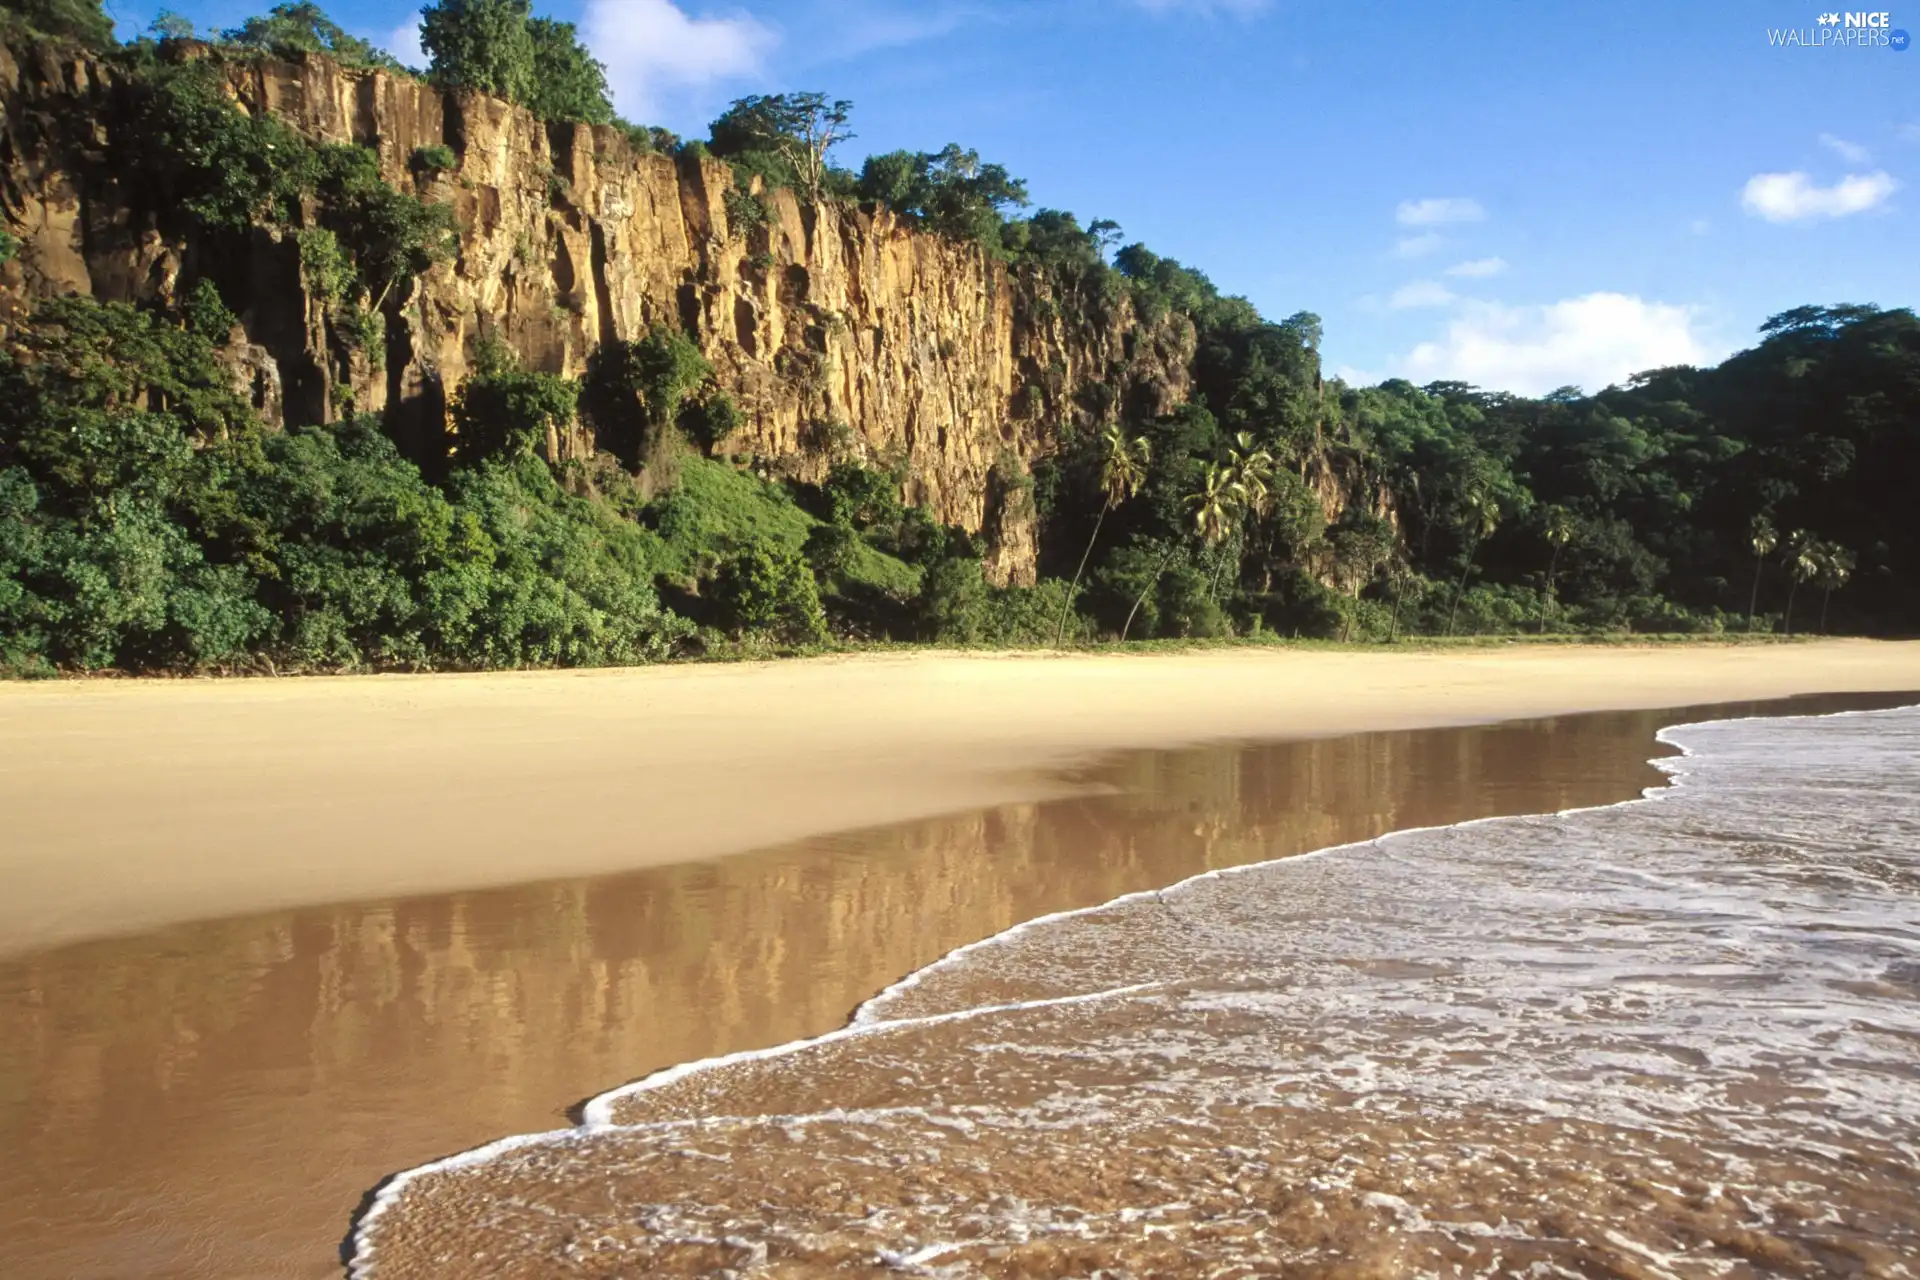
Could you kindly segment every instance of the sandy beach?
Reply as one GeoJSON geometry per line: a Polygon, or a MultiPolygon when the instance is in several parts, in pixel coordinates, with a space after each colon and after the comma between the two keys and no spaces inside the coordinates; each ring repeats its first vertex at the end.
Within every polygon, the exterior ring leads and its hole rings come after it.
{"type": "Polygon", "coordinates": [[[762,664],[490,675],[212,681],[17,684],[0,687],[0,809],[9,816],[0,858],[0,954],[193,920],[305,905],[587,875],[710,857],[840,831],[1063,793],[1071,770],[1113,752],[1231,740],[1284,739],[1822,692],[1920,689],[1920,644],[1839,640],[1794,645],[1498,648],[1391,652],[1244,650],[1145,656],[902,654],[762,664]]]}
{"type": "Polygon", "coordinates": [[[943,954],[1015,923],[1195,875],[1412,827],[1608,803],[1656,783],[1653,731],[1707,702],[1710,715],[1779,714],[1783,704],[1746,701],[1807,691],[1920,690],[1920,646],[1841,642],[1792,646],[1486,649],[1381,653],[1286,650],[1119,657],[909,655],[748,666],[502,676],[0,686],[0,800],[10,817],[0,863],[0,1076],[17,1083],[0,1111],[2,1271],[23,1276],[224,1274],[312,1280],[339,1275],[338,1246],[362,1197],[387,1174],[510,1133],[555,1128],[581,1098],[660,1067],[832,1031],[858,1001],[943,954]]]}

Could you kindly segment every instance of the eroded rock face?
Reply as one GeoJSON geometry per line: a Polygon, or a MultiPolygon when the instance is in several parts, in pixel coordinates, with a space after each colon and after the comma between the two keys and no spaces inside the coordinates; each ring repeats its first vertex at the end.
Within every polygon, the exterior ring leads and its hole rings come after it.
{"type": "MultiPolygon", "coordinates": [[[[1038,548],[1033,505],[1015,482],[1074,425],[1092,426],[1113,408],[1165,413],[1186,397],[1194,331],[1183,317],[1146,325],[1125,297],[1082,296],[1032,268],[1011,269],[975,248],[906,227],[885,209],[804,205],[786,190],[770,194],[768,223],[745,231],[730,227],[725,198],[734,180],[725,164],[636,152],[618,129],[542,123],[512,104],[379,71],[346,70],[322,58],[231,64],[228,79],[243,110],[271,112],[313,139],[372,147],[390,184],[455,208],[459,253],[388,304],[385,350],[370,357],[334,332],[324,304],[305,286],[292,236],[260,227],[238,245],[162,234],[167,221],[145,193],[126,191],[103,161],[117,88],[113,69],[45,44],[0,53],[0,166],[5,223],[23,243],[15,260],[0,268],[0,326],[34,298],[74,291],[114,299],[168,299],[199,276],[216,277],[245,330],[235,371],[272,422],[324,421],[347,408],[383,412],[400,444],[429,467],[447,456],[447,408],[485,334],[507,343],[530,368],[577,377],[602,341],[642,337],[653,324],[680,325],[694,336],[744,415],[722,452],[758,455],[786,474],[815,480],[840,452],[907,465],[907,499],[928,505],[941,520],[987,534],[989,575],[997,582],[1032,582],[1038,548]],[[414,172],[415,149],[443,144],[455,151],[457,167],[444,173],[414,172]]],[[[587,426],[554,443],[559,459],[590,454],[599,443],[587,426]]]]}

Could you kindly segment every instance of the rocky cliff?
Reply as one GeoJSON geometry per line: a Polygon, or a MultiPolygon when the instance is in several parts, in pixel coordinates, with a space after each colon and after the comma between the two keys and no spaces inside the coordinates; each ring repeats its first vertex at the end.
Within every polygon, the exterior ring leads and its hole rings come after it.
{"type": "MultiPolygon", "coordinates": [[[[0,324],[35,297],[75,291],[110,299],[170,301],[199,277],[215,278],[240,317],[235,366],[270,422],[324,422],[346,407],[383,412],[395,437],[429,468],[448,452],[447,406],[485,334],[506,342],[530,369],[577,376],[600,342],[641,337],[658,322],[692,333],[743,412],[743,423],[719,448],[804,479],[823,473],[835,449],[907,464],[907,495],[947,522],[987,533],[989,574],[1002,583],[1034,580],[1035,517],[1018,481],[1070,423],[1094,423],[1115,404],[1140,413],[1166,412],[1186,396],[1194,330],[1183,317],[1143,324],[1126,297],[1061,296],[1059,283],[1035,268],[1012,268],[973,247],[911,229],[880,207],[805,206],[784,190],[767,197],[771,218],[752,229],[729,225],[730,168],[715,161],[638,152],[617,128],[545,124],[508,103],[376,70],[347,70],[325,59],[233,61],[224,67],[234,98],[247,113],[270,112],[314,140],[373,148],[388,183],[456,210],[459,251],[387,305],[385,350],[370,355],[332,332],[326,302],[308,285],[291,231],[258,227],[240,248],[173,234],[102,160],[121,84],[113,67],[52,45],[0,50],[0,212],[21,249],[0,271],[0,324]],[[416,149],[445,144],[457,162],[443,173],[416,172],[416,149]]],[[[592,430],[549,442],[557,460],[593,452],[592,430]]]]}

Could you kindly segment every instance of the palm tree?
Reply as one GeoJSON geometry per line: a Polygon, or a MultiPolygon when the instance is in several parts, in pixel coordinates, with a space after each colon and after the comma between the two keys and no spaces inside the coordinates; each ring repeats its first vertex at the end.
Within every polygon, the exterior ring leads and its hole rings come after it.
{"type": "MultiPolygon", "coordinates": [[[[1213,464],[1208,467],[1201,489],[1187,498],[1187,502],[1195,507],[1194,527],[1206,547],[1215,547],[1232,532],[1246,504],[1246,493],[1230,465],[1213,464]]],[[[1132,606],[1123,627],[1121,641],[1126,641],[1134,617],[1179,547],[1176,542],[1171,544],[1132,606]]]]}
{"type": "MultiPolygon", "coordinates": [[[[1227,452],[1226,472],[1239,495],[1241,510],[1262,519],[1268,515],[1273,505],[1272,483],[1275,472],[1275,462],[1269,450],[1258,447],[1251,432],[1237,432],[1227,452]]],[[[1237,567],[1244,556],[1245,547],[1237,544],[1231,551],[1221,550],[1216,553],[1213,571],[1210,577],[1209,597],[1218,601],[1219,578],[1230,563],[1237,567]]]]}
{"type": "Polygon", "coordinates": [[[1410,574],[1409,565],[1396,553],[1390,560],[1387,569],[1388,578],[1393,590],[1392,612],[1387,643],[1391,644],[1397,642],[1398,622],[1402,606],[1406,581],[1410,574]]]}
{"type": "Polygon", "coordinates": [[[1258,516],[1266,516],[1272,504],[1271,484],[1276,466],[1270,451],[1257,447],[1251,432],[1236,433],[1234,446],[1228,449],[1228,471],[1242,489],[1246,507],[1258,516]]]}
{"type": "Polygon", "coordinates": [[[1201,489],[1188,497],[1189,504],[1195,507],[1194,527],[1204,543],[1212,547],[1226,538],[1245,503],[1246,491],[1231,465],[1214,464],[1208,467],[1201,489]]]}
{"type": "Polygon", "coordinates": [[[1476,486],[1467,491],[1463,504],[1469,530],[1473,536],[1468,548],[1468,555],[1455,591],[1450,609],[1447,634],[1450,638],[1454,633],[1457,610],[1467,577],[1472,568],[1479,547],[1498,527],[1500,511],[1497,502],[1487,488],[1476,486]]]}
{"type": "Polygon", "coordinates": [[[1063,643],[1065,623],[1106,514],[1138,493],[1145,481],[1151,458],[1150,443],[1144,436],[1127,440],[1117,424],[1109,424],[1102,433],[1100,479],[1103,502],[1092,533],[1062,606],[1056,633],[1056,648],[1063,643]]]}
{"type": "Polygon", "coordinates": [[[1565,507],[1555,504],[1548,507],[1544,515],[1543,534],[1551,548],[1550,562],[1544,586],[1538,632],[1543,635],[1553,601],[1558,556],[1563,548],[1571,542],[1576,531],[1572,515],[1565,507]]]}
{"type": "Polygon", "coordinates": [[[1822,569],[1823,545],[1805,530],[1797,530],[1788,538],[1785,560],[1792,580],[1784,620],[1784,631],[1789,638],[1792,634],[1792,615],[1795,596],[1800,585],[1818,575],[1822,569]]]}
{"type": "Polygon", "coordinates": [[[1818,582],[1823,588],[1819,628],[1821,634],[1826,634],[1828,609],[1833,591],[1844,586],[1850,578],[1856,563],[1853,554],[1845,548],[1830,543],[1825,545],[1818,582]]]}
{"type": "Polygon", "coordinates": [[[1750,600],[1747,628],[1748,634],[1753,631],[1762,572],[1766,557],[1772,553],[1778,542],[1777,532],[1765,514],[1753,516],[1750,526],[1749,537],[1756,561],[1756,565],[1750,600]]]}

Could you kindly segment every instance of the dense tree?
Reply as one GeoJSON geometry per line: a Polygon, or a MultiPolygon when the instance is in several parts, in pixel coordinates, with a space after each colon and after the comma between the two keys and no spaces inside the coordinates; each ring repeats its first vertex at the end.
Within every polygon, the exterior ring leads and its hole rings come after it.
{"type": "Polygon", "coordinates": [[[735,101],[711,126],[711,151],[718,157],[744,161],[776,185],[790,186],[817,203],[825,193],[829,171],[829,155],[836,146],[854,137],[847,127],[853,104],[845,100],[832,100],[820,93],[811,92],[774,95],[755,95],[735,101]]]}
{"type": "Polygon", "coordinates": [[[3,0],[0,4],[0,14],[15,18],[31,30],[52,36],[74,40],[98,50],[113,46],[113,20],[104,10],[100,0],[3,0]]]}
{"type": "Polygon", "coordinates": [[[527,25],[532,47],[532,82],[523,103],[540,119],[605,124],[614,120],[604,64],[594,59],[578,39],[574,24],[543,18],[530,18],[527,25]]]}
{"type": "Polygon", "coordinates": [[[937,153],[899,151],[868,158],[861,172],[857,187],[862,198],[884,202],[897,213],[953,238],[976,241],[996,252],[1004,252],[1003,230],[1005,210],[1028,204],[1026,183],[1012,177],[1003,166],[982,162],[977,152],[952,145],[937,153]]]}
{"type": "MultiPolygon", "coordinates": [[[[392,57],[366,41],[350,34],[329,18],[320,7],[309,0],[296,0],[273,7],[267,15],[251,17],[238,27],[225,30],[220,37],[226,44],[269,52],[282,58],[303,54],[325,54],[348,66],[378,66],[398,70],[400,66],[392,57]]],[[[191,34],[190,23],[185,34],[191,34]]]]}
{"type": "MultiPolygon", "coordinates": [[[[0,665],[12,670],[539,664],[643,660],[670,652],[698,621],[710,646],[758,637],[809,645],[826,633],[984,643],[1267,632],[1369,638],[1463,632],[1806,629],[1804,588],[1820,592],[1817,626],[1885,633],[1920,631],[1920,527],[1905,512],[1920,471],[1920,323],[1911,312],[1854,305],[1800,307],[1767,320],[1755,345],[1714,368],[1655,368],[1604,390],[1524,397],[1451,382],[1350,387],[1322,375],[1320,318],[1303,310],[1274,323],[1191,267],[1057,209],[1024,216],[1026,184],[962,146],[871,156],[857,178],[833,164],[851,107],[817,92],[740,99],[712,126],[710,152],[734,166],[727,233],[746,257],[770,212],[752,184],[789,187],[808,200],[878,200],[908,225],[978,245],[996,259],[987,282],[1032,332],[1116,336],[1106,369],[1024,366],[1005,414],[1038,449],[995,466],[988,506],[1021,494],[1031,465],[1043,580],[1032,588],[991,586],[981,542],[902,499],[917,490],[903,457],[878,462],[829,401],[818,409],[805,458],[747,457],[762,441],[689,334],[672,325],[589,351],[579,385],[482,342],[470,378],[446,391],[455,434],[405,459],[372,418],[267,433],[234,383],[242,246],[275,243],[291,256],[326,328],[322,375],[354,379],[423,320],[412,283],[454,252],[452,212],[390,186],[372,149],[318,143],[233,101],[232,48],[383,63],[312,4],[297,1],[235,26],[210,58],[141,42],[122,53],[98,159],[122,178],[131,220],[185,246],[180,273],[149,306],[53,299],[8,332],[0,359],[0,665]]],[[[438,0],[422,21],[437,80],[510,97],[546,119],[613,123],[604,70],[565,22],[533,17],[527,0],[438,0]]],[[[104,15],[80,0],[7,0],[6,28],[110,43],[104,15]]],[[[768,376],[818,379],[819,343],[798,329],[768,376]]],[[[410,159],[421,180],[459,165],[450,147],[421,147],[410,159]]],[[[677,140],[627,127],[637,147],[672,149],[677,140]]],[[[154,33],[182,37],[191,29],[163,17],[154,33]]]]}
{"type": "Polygon", "coordinates": [[[421,47],[429,56],[429,69],[434,79],[445,85],[472,89],[524,104],[535,91],[535,43],[530,24],[530,0],[439,0],[421,10],[421,47]]]}

